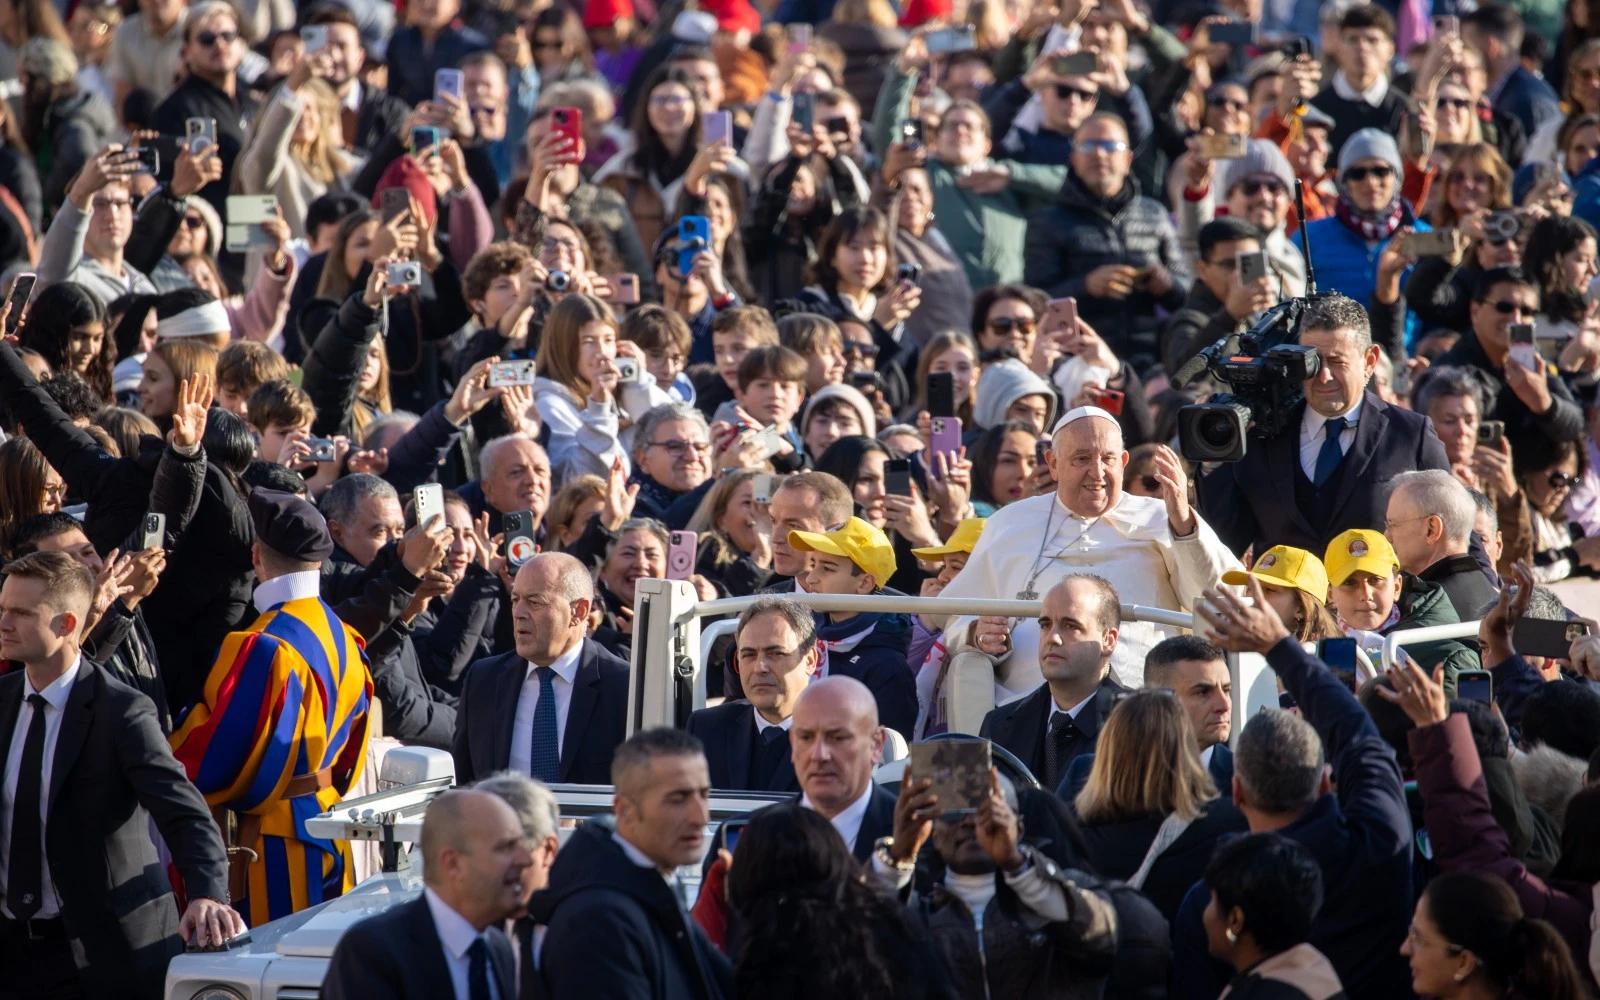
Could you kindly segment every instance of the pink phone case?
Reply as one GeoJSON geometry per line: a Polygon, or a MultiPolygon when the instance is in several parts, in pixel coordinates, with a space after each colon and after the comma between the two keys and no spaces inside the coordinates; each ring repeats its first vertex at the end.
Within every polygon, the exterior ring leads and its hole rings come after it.
{"type": "MultiPolygon", "coordinates": [[[[962,446],[962,423],[958,417],[932,417],[931,424],[930,451],[932,455],[947,454],[947,461],[953,462],[959,454],[962,446]]],[[[936,463],[929,471],[937,474],[936,463]]]]}
{"type": "Polygon", "coordinates": [[[686,580],[693,574],[696,562],[697,550],[697,536],[695,532],[682,531],[671,533],[667,557],[667,578],[674,580],[686,580]]]}

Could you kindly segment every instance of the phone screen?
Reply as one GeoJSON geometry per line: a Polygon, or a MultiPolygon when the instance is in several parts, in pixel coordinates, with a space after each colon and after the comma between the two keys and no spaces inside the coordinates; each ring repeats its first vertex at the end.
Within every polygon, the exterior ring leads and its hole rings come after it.
{"type": "Polygon", "coordinates": [[[9,311],[6,318],[5,329],[8,334],[14,333],[20,322],[37,280],[36,274],[32,272],[23,272],[14,279],[9,298],[9,311]]]}
{"type": "Polygon", "coordinates": [[[1356,666],[1357,647],[1355,638],[1326,638],[1318,641],[1318,656],[1353,693],[1358,685],[1356,666]]]}

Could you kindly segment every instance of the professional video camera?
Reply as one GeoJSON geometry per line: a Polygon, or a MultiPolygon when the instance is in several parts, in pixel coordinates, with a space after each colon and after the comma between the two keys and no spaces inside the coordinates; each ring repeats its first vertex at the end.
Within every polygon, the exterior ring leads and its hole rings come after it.
{"type": "MultiPolygon", "coordinates": [[[[1182,389],[1207,372],[1233,391],[1216,395],[1206,403],[1183,406],[1178,413],[1179,448],[1186,459],[1199,462],[1239,461],[1246,454],[1247,438],[1268,439],[1290,429],[1296,404],[1303,400],[1303,382],[1316,375],[1322,365],[1316,349],[1295,344],[1307,303],[1318,296],[1305,225],[1300,226],[1307,265],[1307,296],[1287,300],[1267,311],[1248,331],[1216,341],[1182,366],[1172,377],[1172,386],[1182,389]]],[[[1299,180],[1295,181],[1301,219],[1305,218],[1299,180]]]]}

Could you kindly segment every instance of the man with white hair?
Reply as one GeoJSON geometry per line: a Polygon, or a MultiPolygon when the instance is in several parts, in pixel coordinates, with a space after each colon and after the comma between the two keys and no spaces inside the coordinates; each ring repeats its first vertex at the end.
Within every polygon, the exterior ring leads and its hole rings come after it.
{"type": "MultiPolygon", "coordinates": [[[[1003,507],[990,518],[965,567],[940,595],[947,598],[1035,600],[1068,575],[1088,572],[1106,579],[1126,603],[1188,611],[1195,596],[1241,564],[1189,504],[1187,477],[1176,453],[1160,447],[1153,472],[1162,487],[1162,499],[1125,494],[1120,483],[1128,457],[1117,418],[1099,407],[1087,406],[1071,410],[1057,423],[1047,460],[1058,486],[1054,495],[1029,498],[1003,507]]],[[[995,703],[1004,704],[1037,689],[1044,681],[1037,658],[1039,629],[1037,621],[988,616],[960,616],[947,625],[946,644],[952,655],[975,650],[996,659],[995,703]]],[[[1142,663],[1149,648],[1169,633],[1146,623],[1124,623],[1111,664],[1114,679],[1130,687],[1142,687],[1142,663]]]]}
{"type": "Polygon", "coordinates": [[[552,467],[547,453],[531,436],[518,432],[493,439],[484,446],[479,455],[480,478],[459,491],[472,509],[474,517],[489,513],[491,534],[502,531],[501,519],[504,514],[528,509],[533,515],[533,528],[542,534],[542,521],[552,493],[552,467]]]}
{"type": "Polygon", "coordinates": [[[1387,505],[1385,534],[1396,552],[1402,570],[1425,581],[1441,585],[1461,621],[1474,621],[1497,600],[1497,591],[1468,548],[1477,519],[1477,506],[1469,490],[1450,473],[1440,470],[1420,470],[1400,474],[1393,479],[1387,505]]]}

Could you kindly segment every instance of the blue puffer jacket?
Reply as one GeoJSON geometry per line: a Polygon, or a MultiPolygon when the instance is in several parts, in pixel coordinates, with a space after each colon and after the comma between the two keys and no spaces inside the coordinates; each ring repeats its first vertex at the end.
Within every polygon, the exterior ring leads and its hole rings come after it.
{"type": "MultiPolygon", "coordinates": [[[[1340,292],[1365,308],[1370,303],[1375,289],[1378,260],[1392,236],[1375,244],[1371,244],[1334,214],[1310,223],[1306,228],[1319,292],[1340,292]]],[[[1409,225],[1417,232],[1431,231],[1431,226],[1415,217],[1409,205],[1403,203],[1404,215],[1401,226],[1409,225]]],[[[1417,319],[1412,315],[1407,318],[1406,336],[1408,346],[1416,335],[1417,319]]],[[[1400,279],[1403,288],[1411,273],[1409,267],[1400,279]]]]}

